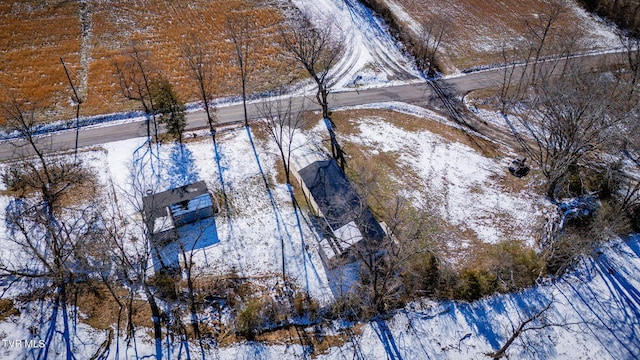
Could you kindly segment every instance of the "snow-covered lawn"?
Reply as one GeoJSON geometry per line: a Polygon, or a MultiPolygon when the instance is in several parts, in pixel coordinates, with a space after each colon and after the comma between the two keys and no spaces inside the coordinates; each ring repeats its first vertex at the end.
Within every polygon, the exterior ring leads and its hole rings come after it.
{"type": "MultiPolygon", "coordinates": [[[[408,172],[416,177],[395,177],[403,189],[403,195],[410,197],[416,208],[426,209],[439,214],[441,218],[462,232],[469,230],[474,233],[476,238],[486,243],[494,243],[504,240],[520,240],[533,247],[535,242],[537,223],[544,219],[544,211],[550,206],[543,198],[530,189],[515,192],[505,188],[499,181],[511,177],[507,170],[511,157],[503,155],[488,157],[463,142],[453,141],[426,129],[435,121],[449,126],[450,122],[424,109],[397,103],[376,104],[381,109],[391,109],[407,114],[424,123],[424,130],[407,129],[400,121],[387,119],[383,116],[353,116],[355,132],[343,137],[348,146],[357,146],[373,164],[381,154],[390,154],[397,157],[395,165],[399,173],[408,172]]],[[[463,245],[457,242],[453,246],[457,247],[463,245]]],[[[528,179],[519,179],[524,183],[528,179]]],[[[457,129],[456,124],[450,129],[457,129]]],[[[509,156],[508,149],[504,149],[509,156]]]]}
{"type": "MultiPolygon", "coordinates": [[[[286,274],[301,288],[308,289],[314,298],[324,302],[331,299],[328,291],[323,266],[313,249],[319,235],[311,227],[307,215],[298,212],[301,221],[299,225],[286,185],[276,182],[276,155],[268,144],[254,138],[255,154],[247,131],[242,128],[217,135],[219,167],[218,168],[213,142],[207,138],[185,144],[182,153],[177,145],[161,145],[152,149],[157,155],[151,156],[146,152],[141,158],[139,153],[146,150],[143,138],[105,144],[107,165],[116,189],[126,189],[131,182],[130,176],[132,168],[144,164],[146,170],[137,173],[142,173],[148,186],[158,192],[184,185],[199,180],[204,180],[210,192],[221,198],[223,192],[227,195],[229,210],[222,205],[222,213],[215,217],[215,239],[209,239],[213,244],[195,252],[194,259],[197,273],[203,275],[222,275],[234,272],[244,277],[279,276],[282,272],[281,241],[284,245],[286,274]],[[154,172],[148,171],[154,163],[154,172]],[[305,250],[305,245],[309,245],[310,251],[305,250]]],[[[117,190],[118,196],[126,200],[126,194],[117,190]]],[[[130,207],[130,213],[136,210],[130,207]]]]}

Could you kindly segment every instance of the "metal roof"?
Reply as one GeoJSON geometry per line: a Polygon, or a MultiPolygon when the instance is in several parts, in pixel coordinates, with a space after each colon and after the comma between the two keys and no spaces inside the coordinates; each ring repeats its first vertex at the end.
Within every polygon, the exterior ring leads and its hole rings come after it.
{"type": "MultiPolygon", "coordinates": [[[[155,220],[160,217],[166,216],[166,208],[172,205],[177,204],[188,206],[190,201],[208,193],[207,187],[204,181],[198,181],[191,184],[180,187],[155,194],[142,197],[143,203],[143,210],[147,221],[155,220]]],[[[212,205],[210,201],[209,199],[209,205],[212,205]]]]}
{"type": "Polygon", "coordinates": [[[335,160],[327,160],[317,161],[298,171],[301,177],[326,220],[334,231],[341,228],[354,221],[366,239],[381,240],[384,236],[384,232],[366,204],[361,199],[348,179],[335,160]]]}

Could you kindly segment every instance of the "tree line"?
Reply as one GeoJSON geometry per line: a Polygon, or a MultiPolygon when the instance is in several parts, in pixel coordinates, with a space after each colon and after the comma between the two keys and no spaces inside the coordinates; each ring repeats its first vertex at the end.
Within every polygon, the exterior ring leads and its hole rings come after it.
{"type": "Polygon", "coordinates": [[[625,31],[629,31],[634,37],[640,35],[640,3],[636,0],[580,0],[579,2],[583,4],[587,10],[614,21],[619,28],[625,31]]]}
{"type": "Polygon", "coordinates": [[[530,35],[517,50],[503,50],[504,67],[503,80],[498,97],[502,114],[521,150],[538,168],[544,180],[544,192],[550,201],[559,205],[565,198],[579,198],[577,207],[590,208],[589,199],[596,199],[601,206],[583,211],[578,216],[568,215],[566,207],[562,213],[550,220],[560,226],[552,226],[540,245],[549,271],[556,275],[569,268],[580,256],[592,254],[598,243],[619,235],[625,235],[640,226],[640,180],[638,176],[638,115],[640,100],[637,86],[639,77],[637,47],[640,38],[625,29],[619,29],[618,34],[623,50],[614,64],[587,64],[583,58],[570,58],[576,43],[566,36],[560,24],[568,9],[564,2],[558,1],[537,17],[537,23],[528,24],[530,35]],[[541,62],[541,53],[556,53],[561,61],[541,62]]]}

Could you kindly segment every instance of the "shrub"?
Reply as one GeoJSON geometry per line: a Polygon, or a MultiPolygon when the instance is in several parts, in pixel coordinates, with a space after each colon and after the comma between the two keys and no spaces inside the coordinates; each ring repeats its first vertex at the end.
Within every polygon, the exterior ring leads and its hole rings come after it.
{"type": "Polygon", "coordinates": [[[479,299],[484,296],[494,292],[496,288],[496,277],[492,274],[485,270],[480,270],[464,269],[460,275],[458,285],[455,292],[455,297],[462,300],[471,301],[479,299]]]}
{"type": "Polygon", "coordinates": [[[492,259],[489,263],[489,270],[495,275],[497,283],[496,290],[503,292],[509,292],[533,285],[535,281],[543,272],[545,264],[544,259],[533,250],[525,246],[521,242],[513,241],[502,241],[490,247],[487,251],[487,260],[492,259]]]}
{"type": "Polygon", "coordinates": [[[431,296],[435,295],[440,282],[440,269],[438,260],[431,252],[425,252],[412,257],[406,268],[401,275],[406,292],[409,297],[418,296],[431,296]]]}
{"type": "Polygon", "coordinates": [[[19,310],[15,308],[13,301],[9,299],[0,299],[0,321],[2,321],[11,316],[20,314],[19,310]]]}
{"type": "Polygon", "coordinates": [[[623,234],[629,234],[633,229],[633,215],[630,217],[626,216],[614,199],[601,202],[600,206],[591,216],[567,222],[562,234],[556,240],[546,252],[545,256],[546,264],[546,271],[551,274],[558,275],[563,273],[568,269],[572,268],[576,261],[583,255],[591,255],[598,244],[623,234]]]}
{"type": "Polygon", "coordinates": [[[160,293],[161,297],[167,300],[177,300],[176,281],[172,275],[168,272],[159,272],[151,279],[153,285],[157,288],[160,293]]]}
{"type": "Polygon", "coordinates": [[[340,319],[353,322],[365,319],[368,314],[364,300],[360,295],[350,292],[337,298],[328,310],[327,317],[333,319],[340,319]]]}
{"type": "Polygon", "coordinates": [[[254,340],[266,323],[262,313],[262,305],[259,299],[255,298],[251,298],[247,302],[242,310],[238,311],[235,320],[235,333],[248,339],[249,340],[254,340]]]}
{"type": "Polygon", "coordinates": [[[293,300],[294,312],[296,316],[301,317],[306,316],[312,321],[317,318],[319,306],[317,302],[310,298],[307,293],[297,292],[293,300]]]}

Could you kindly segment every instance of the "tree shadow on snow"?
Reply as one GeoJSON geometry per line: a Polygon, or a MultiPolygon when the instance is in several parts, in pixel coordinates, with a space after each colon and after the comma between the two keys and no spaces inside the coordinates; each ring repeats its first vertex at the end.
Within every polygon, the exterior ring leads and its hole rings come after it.
{"type": "Polygon", "coordinates": [[[637,302],[638,290],[624,280],[621,284],[611,272],[617,270],[605,261],[600,266],[595,259],[589,259],[587,267],[591,269],[595,268],[606,285],[609,296],[603,298],[602,293],[594,290],[590,283],[585,280],[583,272],[576,272],[574,279],[561,278],[555,286],[581,320],[583,324],[609,355],[613,358],[640,358],[640,351],[638,337],[637,302]],[[636,294],[626,294],[625,286],[630,286],[636,294]],[[628,311],[634,313],[630,319],[628,311]],[[561,287],[559,283],[566,285],[561,287]]]}
{"type": "MultiPolygon", "coordinates": [[[[283,247],[282,251],[284,252],[284,245],[285,235],[291,242],[291,236],[288,232],[284,223],[283,223],[281,214],[274,196],[272,191],[270,187],[261,163],[253,138],[250,127],[249,126],[245,126],[246,131],[258,166],[259,172],[263,181],[272,208],[274,213],[276,223],[277,231],[282,248],[283,247]]],[[[283,276],[285,271],[283,263],[283,276]]],[[[282,257],[284,258],[284,254],[282,257]]]]}
{"type": "Polygon", "coordinates": [[[198,181],[198,169],[197,169],[192,151],[183,144],[176,143],[172,145],[170,153],[169,162],[167,170],[167,175],[170,187],[171,188],[176,188],[194,183],[194,182],[198,181]]]}
{"type": "Polygon", "coordinates": [[[224,212],[228,227],[228,238],[232,238],[234,233],[231,218],[231,208],[228,195],[227,185],[224,179],[224,172],[228,170],[228,168],[222,165],[223,158],[224,154],[221,152],[220,146],[218,142],[214,133],[212,136],[214,156],[218,172],[218,177],[219,183],[221,187],[222,202],[224,207],[224,212]]]}
{"type": "Polygon", "coordinates": [[[387,355],[387,359],[398,360],[402,360],[403,358],[399,350],[393,335],[385,321],[380,319],[376,319],[372,327],[377,336],[383,345],[387,355]]]}

